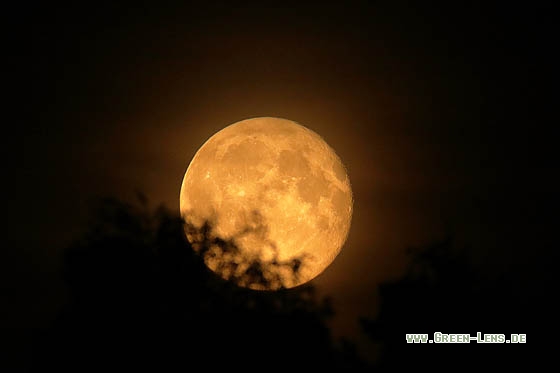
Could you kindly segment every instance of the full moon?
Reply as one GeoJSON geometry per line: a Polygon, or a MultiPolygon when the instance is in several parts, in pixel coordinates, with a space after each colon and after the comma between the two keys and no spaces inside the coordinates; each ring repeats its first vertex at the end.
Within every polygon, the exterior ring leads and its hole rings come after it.
{"type": "Polygon", "coordinates": [[[293,121],[271,117],[259,117],[239,121],[224,128],[208,139],[194,155],[183,178],[180,194],[180,212],[185,224],[185,233],[194,250],[201,254],[207,267],[225,280],[231,280],[241,286],[259,290],[290,288],[306,283],[322,273],[338,255],[348,236],[353,209],[353,198],[350,182],[345,167],[333,149],[315,132],[293,121]]]}

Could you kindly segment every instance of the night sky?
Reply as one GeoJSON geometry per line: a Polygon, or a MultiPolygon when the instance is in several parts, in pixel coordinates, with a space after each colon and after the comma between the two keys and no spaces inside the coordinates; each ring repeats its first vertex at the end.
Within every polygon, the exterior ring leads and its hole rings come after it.
{"type": "Polygon", "coordinates": [[[334,302],[333,333],[358,340],[367,355],[368,347],[356,318],[375,317],[378,309],[378,283],[401,277],[407,265],[406,249],[430,244],[450,233],[456,245],[464,247],[480,272],[507,279],[523,299],[540,300],[553,266],[547,258],[554,232],[548,212],[553,191],[552,120],[546,109],[552,102],[548,64],[553,44],[551,10],[531,5],[444,2],[436,6],[404,2],[257,2],[183,2],[179,5],[154,2],[59,5],[29,2],[9,9],[7,59],[12,67],[6,72],[9,119],[3,125],[5,175],[3,248],[0,258],[3,288],[0,324],[16,347],[25,345],[26,329],[47,327],[67,299],[60,273],[60,253],[87,225],[90,200],[98,196],[112,196],[133,202],[138,192],[144,193],[153,207],[161,203],[178,213],[180,184],[191,159],[200,146],[219,129],[243,119],[260,116],[284,117],[316,131],[334,148],[346,166],[354,193],[354,213],[347,243],[331,266],[312,283],[334,302]]]}

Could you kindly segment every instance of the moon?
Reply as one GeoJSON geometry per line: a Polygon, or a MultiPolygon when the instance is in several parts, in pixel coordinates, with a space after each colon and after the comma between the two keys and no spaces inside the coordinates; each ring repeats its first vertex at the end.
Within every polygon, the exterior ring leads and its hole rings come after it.
{"type": "Polygon", "coordinates": [[[323,272],[339,254],[348,236],[353,210],[353,198],[350,181],[345,167],[336,153],[317,133],[293,121],[272,117],[257,117],[233,123],[211,136],[200,148],[192,159],[183,178],[180,194],[180,212],[185,224],[186,237],[196,251],[202,254],[206,266],[225,280],[231,280],[243,287],[264,290],[295,287],[310,281],[323,272]]]}

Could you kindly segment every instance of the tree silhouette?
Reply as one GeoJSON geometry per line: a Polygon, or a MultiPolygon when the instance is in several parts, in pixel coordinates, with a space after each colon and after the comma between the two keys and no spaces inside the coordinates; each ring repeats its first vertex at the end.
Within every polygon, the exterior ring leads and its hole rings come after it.
{"type": "Polygon", "coordinates": [[[304,254],[288,260],[280,260],[276,244],[267,237],[267,227],[259,210],[253,210],[250,220],[245,227],[232,237],[226,239],[216,234],[213,224],[208,219],[199,227],[189,221],[188,217],[185,218],[185,232],[194,249],[214,272],[223,278],[240,286],[261,290],[276,290],[286,288],[298,283],[301,265],[306,258],[304,254]],[[238,243],[239,240],[250,234],[259,236],[267,246],[268,251],[272,252],[272,258],[266,258],[264,249],[249,252],[242,250],[238,243]]]}
{"type": "Polygon", "coordinates": [[[450,236],[442,240],[422,248],[410,249],[411,261],[403,277],[395,281],[381,284],[379,288],[380,298],[380,311],[375,319],[362,319],[361,324],[365,333],[381,346],[381,355],[375,367],[377,371],[409,369],[462,367],[475,369],[495,365],[503,369],[527,362],[528,348],[510,345],[483,345],[472,342],[468,344],[406,344],[406,334],[427,334],[432,340],[435,332],[450,334],[469,334],[474,337],[480,332],[484,335],[492,333],[503,334],[509,339],[511,333],[531,333],[532,315],[528,310],[530,306],[505,277],[493,277],[477,268],[467,257],[466,248],[458,249],[450,236]]]}
{"type": "MultiPolygon", "coordinates": [[[[286,263],[252,263],[243,274],[237,274],[236,281],[227,281],[211,272],[204,263],[205,248],[195,251],[186,239],[184,220],[163,207],[150,208],[145,198],[139,198],[139,203],[131,204],[109,198],[97,203],[87,232],[64,252],[64,277],[68,285],[69,301],[51,328],[46,331],[36,343],[32,371],[82,372],[117,371],[151,371],[164,372],[206,369],[240,369],[244,371],[259,371],[272,368],[289,369],[297,368],[318,369],[342,368],[355,370],[364,366],[357,357],[337,345],[331,337],[326,322],[334,313],[328,299],[320,299],[312,286],[304,285],[289,289],[278,286],[278,291],[258,291],[238,286],[239,281],[255,281],[265,286],[267,281],[280,281],[267,275],[267,266],[286,266],[286,263]]],[[[203,244],[218,245],[221,250],[238,250],[235,243],[203,235],[203,244]]],[[[297,272],[297,262],[287,263],[297,272]]]]}

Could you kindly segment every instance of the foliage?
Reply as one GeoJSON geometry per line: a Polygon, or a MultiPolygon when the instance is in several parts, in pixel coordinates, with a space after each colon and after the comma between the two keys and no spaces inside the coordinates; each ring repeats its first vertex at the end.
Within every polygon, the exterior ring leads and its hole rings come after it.
{"type": "MultiPolygon", "coordinates": [[[[260,218],[256,218],[256,224],[249,224],[236,235],[226,239],[215,234],[215,229],[210,221],[206,221],[199,227],[185,219],[185,231],[195,251],[201,256],[208,267],[221,277],[238,285],[257,290],[277,290],[287,288],[298,282],[302,262],[306,259],[303,255],[287,260],[280,260],[275,242],[267,242],[268,248],[273,250],[270,259],[263,255],[264,249],[250,254],[240,248],[238,241],[248,234],[266,235],[266,227],[260,218]]],[[[254,211],[253,215],[259,217],[258,211],[254,211]]]]}
{"type": "MultiPolygon", "coordinates": [[[[381,347],[381,355],[375,367],[377,371],[387,371],[457,366],[476,369],[486,362],[496,364],[503,368],[507,365],[514,366],[519,362],[498,346],[482,346],[473,342],[463,345],[450,344],[442,345],[428,344],[422,345],[406,343],[406,334],[427,334],[432,340],[435,332],[465,334],[476,337],[478,333],[503,333],[509,338],[510,333],[527,333],[531,323],[527,305],[504,278],[492,276],[476,267],[467,257],[465,248],[459,250],[450,236],[442,240],[425,247],[409,250],[410,262],[408,269],[402,277],[394,281],[381,284],[379,289],[380,305],[378,316],[374,319],[362,319],[361,324],[365,333],[381,347]]],[[[521,360],[521,350],[515,356],[521,360]]]]}
{"type": "MultiPolygon", "coordinates": [[[[152,209],[143,198],[135,205],[112,199],[105,199],[96,204],[88,231],[73,245],[66,250],[64,272],[69,291],[69,301],[54,325],[37,342],[33,371],[49,370],[78,372],[95,371],[131,371],[146,370],[162,372],[204,368],[255,370],[301,367],[320,369],[336,367],[357,367],[361,364],[354,355],[351,360],[332,340],[326,322],[333,312],[328,299],[320,299],[312,285],[274,291],[257,291],[238,286],[217,276],[204,265],[203,258],[193,249],[185,238],[184,221],[164,207],[152,209]]],[[[268,280],[261,272],[264,267],[255,266],[250,273],[261,281],[268,280]]],[[[233,247],[225,241],[223,247],[233,247]]]]}

